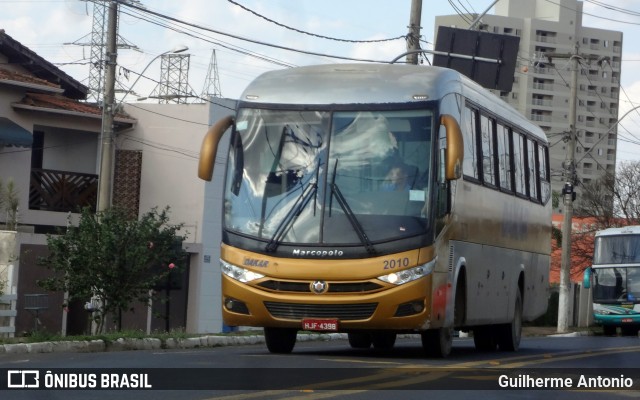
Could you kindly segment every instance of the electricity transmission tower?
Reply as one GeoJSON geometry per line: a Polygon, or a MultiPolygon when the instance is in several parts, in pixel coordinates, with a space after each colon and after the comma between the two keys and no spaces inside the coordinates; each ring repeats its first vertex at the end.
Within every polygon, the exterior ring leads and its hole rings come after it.
{"type": "Polygon", "coordinates": [[[176,104],[187,103],[188,98],[194,96],[188,83],[188,76],[190,60],[190,54],[181,54],[169,53],[161,56],[161,72],[160,81],[149,97],[159,99],[159,104],[178,103],[176,104]]]}
{"type": "Polygon", "coordinates": [[[216,53],[214,48],[212,53],[207,74],[205,78],[204,86],[202,92],[200,96],[202,99],[206,99],[210,97],[222,97],[219,78],[216,53]]]}
{"type": "MultiPolygon", "coordinates": [[[[109,0],[92,0],[93,8],[92,32],[75,41],[67,44],[71,44],[90,47],[90,68],[88,82],[87,86],[90,90],[87,100],[101,104],[103,99],[104,81],[106,54],[106,30],[109,0]],[[83,41],[89,37],[89,42],[83,41]]],[[[138,47],[129,43],[119,35],[117,47],[123,49],[131,49],[139,51],[138,47]]],[[[139,0],[127,0],[127,2],[140,5],[139,0]]],[[[82,0],[88,2],[90,0],[82,0]]]]}

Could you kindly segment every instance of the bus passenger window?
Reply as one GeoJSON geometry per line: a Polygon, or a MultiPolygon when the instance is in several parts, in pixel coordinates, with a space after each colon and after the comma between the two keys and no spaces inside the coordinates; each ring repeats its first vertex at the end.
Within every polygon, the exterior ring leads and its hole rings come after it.
{"type": "Polygon", "coordinates": [[[477,152],[476,118],[477,114],[477,110],[466,107],[464,111],[463,133],[465,146],[464,147],[463,174],[474,178],[479,179],[477,152]]]}
{"type": "Polygon", "coordinates": [[[539,199],[538,195],[537,184],[538,181],[536,163],[536,144],[531,140],[527,140],[528,165],[529,177],[529,194],[531,199],[539,199]]]}
{"type": "Polygon", "coordinates": [[[543,204],[547,203],[551,196],[550,181],[548,165],[547,159],[548,153],[547,148],[539,145],[538,148],[539,170],[540,182],[541,200],[543,204]]]}
{"type": "Polygon", "coordinates": [[[482,155],[483,177],[484,182],[495,186],[494,159],[493,123],[491,119],[484,115],[481,115],[481,133],[482,155]]]}
{"type": "Polygon", "coordinates": [[[512,191],[511,182],[510,157],[511,153],[508,128],[501,124],[497,124],[497,137],[498,147],[497,152],[499,165],[498,163],[499,171],[498,170],[499,179],[499,184],[501,188],[512,191]]]}
{"type": "Polygon", "coordinates": [[[515,189],[517,193],[525,195],[527,194],[526,189],[526,181],[524,143],[524,138],[521,134],[514,132],[513,137],[514,148],[513,151],[514,156],[515,176],[515,189]]]}

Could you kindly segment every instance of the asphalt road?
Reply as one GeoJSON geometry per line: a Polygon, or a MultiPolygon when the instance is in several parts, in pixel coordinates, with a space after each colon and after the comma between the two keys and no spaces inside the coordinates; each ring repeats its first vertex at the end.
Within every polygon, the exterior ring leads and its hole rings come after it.
{"type": "Polygon", "coordinates": [[[234,346],[185,350],[168,350],[91,353],[7,354],[0,356],[0,380],[10,371],[39,371],[41,384],[47,371],[52,371],[49,377],[58,377],[59,386],[69,385],[69,374],[76,375],[76,381],[93,374],[99,382],[101,375],[115,373],[120,385],[124,374],[129,377],[128,386],[135,375],[148,375],[145,384],[153,387],[140,389],[104,390],[20,389],[0,390],[0,398],[5,399],[176,399],[192,400],[215,399],[241,400],[257,398],[290,399],[342,398],[359,399],[395,398],[412,399],[469,399],[481,394],[483,398],[509,399],[513,398],[534,399],[545,397],[566,399],[617,398],[640,397],[640,371],[638,367],[640,340],[636,337],[579,336],[575,337],[525,337],[519,352],[475,352],[472,339],[455,339],[452,354],[446,359],[430,359],[423,356],[419,338],[399,339],[393,351],[354,350],[344,341],[298,343],[291,355],[272,355],[261,345],[234,346]],[[536,379],[571,386],[556,390],[542,390],[535,387],[536,379]],[[597,379],[598,375],[601,380],[595,387],[576,387],[582,377],[597,379]],[[611,387],[614,377],[619,383],[611,387]]]}

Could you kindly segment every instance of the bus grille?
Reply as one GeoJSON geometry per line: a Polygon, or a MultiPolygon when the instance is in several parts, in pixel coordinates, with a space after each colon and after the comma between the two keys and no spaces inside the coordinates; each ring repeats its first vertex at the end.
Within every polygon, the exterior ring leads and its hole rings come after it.
{"type": "MultiPolygon", "coordinates": [[[[328,293],[360,293],[376,291],[384,287],[374,282],[349,282],[333,283],[329,283],[328,293]]],[[[310,282],[297,282],[283,281],[268,280],[257,285],[268,290],[285,292],[289,292],[312,293],[310,287],[310,282]]]]}
{"type": "Polygon", "coordinates": [[[271,315],[277,318],[293,319],[314,318],[336,318],[340,320],[360,320],[369,318],[373,315],[378,303],[353,304],[303,304],[291,303],[265,302],[264,304],[271,315]]]}

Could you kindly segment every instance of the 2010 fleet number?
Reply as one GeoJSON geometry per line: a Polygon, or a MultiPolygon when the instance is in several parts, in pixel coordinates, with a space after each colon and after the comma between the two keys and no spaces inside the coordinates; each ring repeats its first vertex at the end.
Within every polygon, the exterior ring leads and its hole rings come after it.
{"type": "Polygon", "coordinates": [[[404,258],[392,259],[388,260],[384,260],[383,265],[384,263],[383,269],[387,270],[388,269],[392,269],[404,267],[408,267],[410,263],[409,258],[405,257],[404,258]]]}

